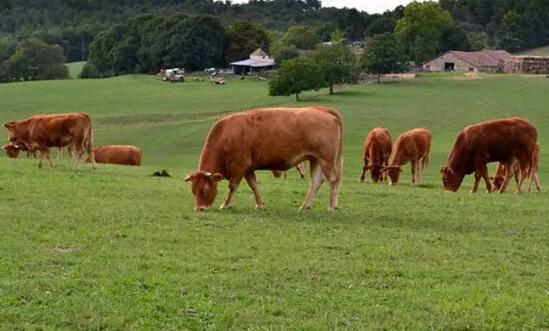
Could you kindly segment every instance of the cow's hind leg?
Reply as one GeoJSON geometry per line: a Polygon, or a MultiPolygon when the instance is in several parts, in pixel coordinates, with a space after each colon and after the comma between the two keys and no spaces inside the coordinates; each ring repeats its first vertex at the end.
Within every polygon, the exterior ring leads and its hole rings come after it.
{"type": "Polygon", "coordinates": [[[303,204],[299,209],[302,210],[310,209],[313,201],[323,181],[323,177],[322,170],[317,160],[310,160],[310,173],[311,181],[309,191],[303,204]]]}
{"type": "Polygon", "coordinates": [[[334,163],[321,160],[320,162],[321,168],[324,174],[328,181],[330,189],[330,197],[328,211],[334,211],[337,207],[338,202],[337,199],[338,185],[339,187],[340,180],[336,165],[334,163]]]}
{"type": "Polygon", "coordinates": [[[228,195],[225,200],[220,209],[228,209],[232,207],[234,201],[234,197],[242,179],[242,176],[234,176],[229,182],[229,191],[228,195]]]}
{"type": "Polygon", "coordinates": [[[264,202],[257,183],[256,177],[254,172],[252,172],[245,177],[248,184],[254,193],[256,205],[256,209],[263,209],[264,202]]]}

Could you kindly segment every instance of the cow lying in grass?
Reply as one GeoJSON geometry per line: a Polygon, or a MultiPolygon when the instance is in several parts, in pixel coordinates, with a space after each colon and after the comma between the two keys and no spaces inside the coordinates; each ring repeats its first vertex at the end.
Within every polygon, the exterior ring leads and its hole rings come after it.
{"type": "Polygon", "coordinates": [[[342,119],[337,111],[322,107],[308,107],[306,108],[275,108],[255,110],[233,114],[218,120],[211,128],[203,146],[199,162],[199,169],[188,176],[184,181],[192,183],[192,191],[195,197],[195,210],[200,211],[208,209],[215,201],[218,183],[225,179],[229,181],[229,193],[221,209],[232,207],[235,194],[244,177],[254,193],[257,209],[263,208],[263,199],[260,193],[255,174],[255,170],[285,171],[307,160],[310,164],[311,186],[301,209],[309,209],[325,176],[330,186],[329,210],[337,209],[338,202],[337,196],[342,176],[343,148],[342,119]]]}
{"type": "MultiPolygon", "coordinates": [[[[123,165],[137,166],[141,166],[142,162],[142,151],[139,147],[130,145],[102,145],[95,148],[94,152],[96,163],[112,164],[123,165]]],[[[90,157],[85,161],[90,162],[90,157]]]]}
{"type": "Polygon", "coordinates": [[[432,135],[430,131],[424,128],[420,128],[411,130],[400,135],[395,143],[389,165],[382,170],[382,172],[387,172],[391,185],[395,185],[397,184],[404,165],[409,162],[411,162],[412,184],[417,184],[421,183],[423,173],[429,162],[429,157],[432,139],[432,135]]]}
{"type": "MultiPolygon", "coordinates": [[[[519,170],[523,173],[532,166],[532,156],[536,146],[538,134],[536,128],[526,120],[519,118],[510,118],[485,122],[467,127],[458,135],[448,159],[448,165],[441,167],[442,180],[445,189],[454,192],[458,191],[463,181],[465,175],[475,173],[475,181],[472,191],[477,193],[480,181],[483,177],[486,184],[487,192],[492,192],[493,188],[488,175],[487,164],[491,162],[501,162],[509,168],[515,159],[519,163],[519,170]]],[[[521,176],[516,193],[522,192],[525,176],[521,176]]],[[[506,173],[506,183],[512,174],[512,170],[506,173]]]]}
{"type": "Polygon", "coordinates": [[[390,134],[388,130],[384,128],[374,128],[368,135],[365,140],[363,147],[363,158],[364,162],[363,171],[359,181],[364,182],[365,178],[366,172],[370,170],[370,176],[373,182],[376,183],[386,180],[386,173],[382,173],[382,171],[388,164],[392,151],[392,142],[390,134]]]}

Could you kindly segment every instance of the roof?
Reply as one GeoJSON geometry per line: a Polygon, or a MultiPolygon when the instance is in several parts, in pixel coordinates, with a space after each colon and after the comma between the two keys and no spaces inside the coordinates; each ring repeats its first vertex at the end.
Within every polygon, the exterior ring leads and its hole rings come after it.
{"type": "Polygon", "coordinates": [[[256,60],[249,59],[241,61],[229,63],[234,66],[241,66],[260,67],[266,67],[273,66],[275,65],[275,61],[271,59],[269,60],[256,60]]]}
{"type": "Polygon", "coordinates": [[[263,49],[259,48],[257,50],[253,52],[250,56],[265,57],[270,57],[263,49]]]}
{"type": "Polygon", "coordinates": [[[512,59],[512,55],[506,51],[502,50],[486,50],[484,51],[473,52],[457,51],[451,51],[445,54],[451,54],[475,67],[495,67],[499,66],[503,62],[508,61],[512,59]]]}

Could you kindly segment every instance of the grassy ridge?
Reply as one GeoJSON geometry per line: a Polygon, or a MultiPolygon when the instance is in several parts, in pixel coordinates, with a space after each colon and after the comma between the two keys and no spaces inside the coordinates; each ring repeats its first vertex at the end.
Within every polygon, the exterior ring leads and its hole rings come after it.
{"type": "MultiPolygon", "coordinates": [[[[471,178],[459,194],[442,193],[438,172],[456,135],[465,125],[487,119],[519,115],[529,118],[538,126],[542,147],[548,145],[548,105],[547,79],[492,75],[478,80],[464,80],[458,75],[432,75],[412,82],[348,88],[335,98],[314,92],[304,104],[322,104],[337,107],[345,118],[345,176],[341,194],[341,210],[334,214],[325,213],[327,189],[323,186],[313,212],[295,213],[308,188],[292,170],[287,181],[273,180],[267,172],[259,176],[268,209],[256,213],[251,192],[243,183],[234,210],[194,214],[191,193],[181,180],[185,172],[195,167],[200,147],[209,126],[220,113],[264,105],[293,105],[292,98],[267,98],[264,82],[234,81],[219,88],[203,83],[165,84],[148,77],[136,76],[96,81],[72,81],[1,85],[0,96],[0,121],[46,112],[86,111],[94,117],[97,143],[132,143],[144,146],[146,167],[130,168],[103,165],[95,174],[87,167],[77,173],[70,170],[67,159],[56,169],[36,170],[33,160],[0,158],[0,276],[0,325],[8,329],[194,329],[484,329],[548,329],[549,202],[547,194],[504,195],[468,194],[471,178]],[[402,130],[427,125],[434,133],[433,155],[424,186],[409,187],[409,174],[403,174],[404,183],[396,187],[357,183],[361,165],[360,147],[366,132],[379,124],[390,128],[394,139],[402,130]],[[175,178],[160,179],[147,176],[161,167],[169,170],[175,178]]],[[[549,170],[542,165],[542,185],[549,185],[549,170]]]]}

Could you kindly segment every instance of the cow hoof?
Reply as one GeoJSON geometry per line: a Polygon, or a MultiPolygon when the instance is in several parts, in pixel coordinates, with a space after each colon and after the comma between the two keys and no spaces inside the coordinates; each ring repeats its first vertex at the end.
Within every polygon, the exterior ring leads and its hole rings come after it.
{"type": "Polygon", "coordinates": [[[264,204],[260,204],[262,205],[256,205],[256,210],[260,211],[264,210],[264,204]]]}
{"type": "Polygon", "coordinates": [[[303,206],[299,208],[299,210],[300,212],[305,211],[311,210],[311,207],[309,206],[303,206]]]}
{"type": "Polygon", "coordinates": [[[220,206],[221,211],[222,210],[225,210],[232,209],[232,205],[226,205],[224,204],[220,206]]]}

